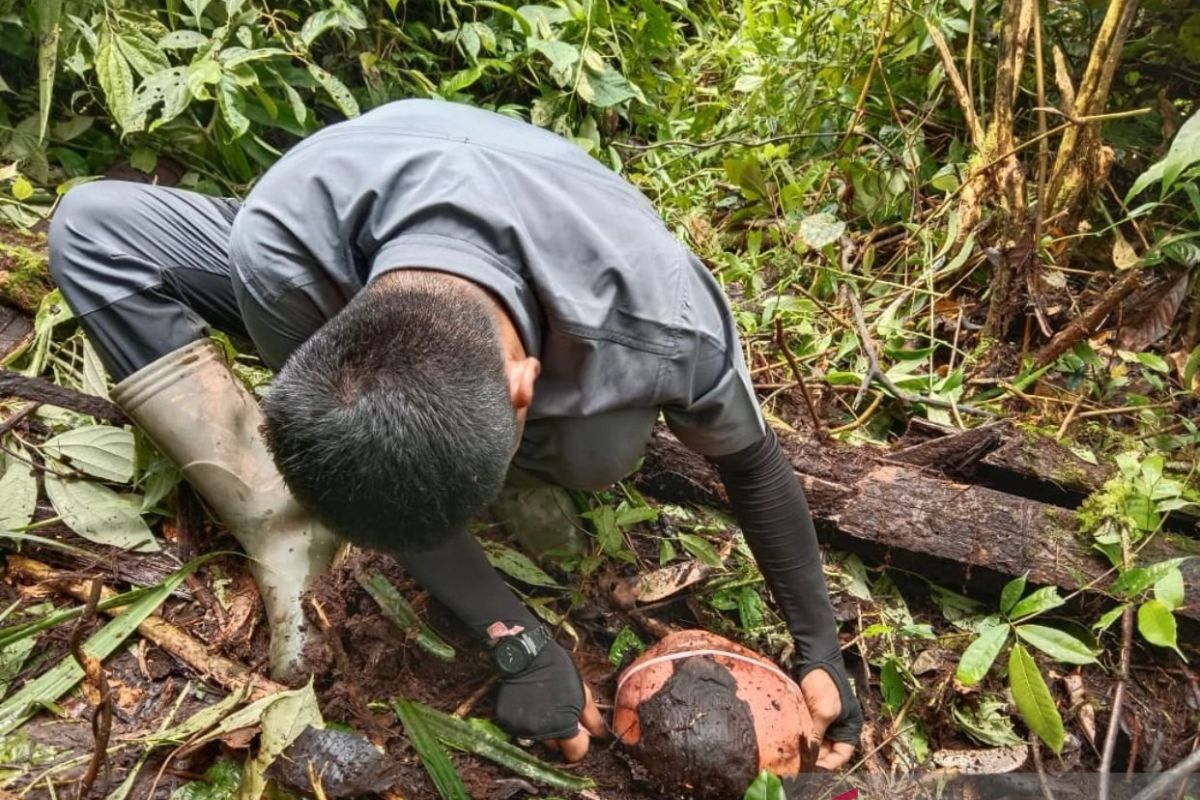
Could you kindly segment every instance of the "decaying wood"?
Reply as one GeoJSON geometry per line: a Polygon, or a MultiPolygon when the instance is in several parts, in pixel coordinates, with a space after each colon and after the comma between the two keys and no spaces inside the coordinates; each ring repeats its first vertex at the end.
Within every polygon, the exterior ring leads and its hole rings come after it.
{"type": "Polygon", "coordinates": [[[1034,357],[1035,365],[1040,366],[1051,363],[1081,339],[1092,334],[1121,301],[1142,286],[1142,275],[1138,269],[1130,269],[1102,295],[1098,302],[1081,315],[1074,317],[1066,327],[1055,335],[1053,339],[1040,349],[1034,357]]]}
{"type": "MultiPolygon", "coordinates": [[[[158,616],[150,615],[138,627],[138,633],[190,666],[203,676],[210,678],[227,689],[236,690],[249,686],[251,700],[286,690],[286,687],[253,672],[243,665],[209,651],[205,644],[158,616]]],[[[8,555],[7,559],[8,575],[27,581],[52,583],[65,593],[86,602],[90,594],[91,581],[77,579],[57,572],[44,563],[17,555],[8,555]]],[[[100,600],[106,600],[116,595],[109,587],[103,587],[100,600]]],[[[120,607],[105,610],[111,617],[121,613],[120,607]]]]}
{"type": "Polygon", "coordinates": [[[31,318],[16,308],[0,303],[0,361],[23,345],[31,338],[33,331],[33,324],[31,318]]]}
{"type": "MultiPolygon", "coordinates": [[[[1072,510],[984,487],[961,483],[908,464],[889,461],[884,452],[827,442],[824,446],[804,441],[802,437],[780,434],[785,450],[804,487],[822,538],[835,546],[949,582],[966,576],[985,589],[999,588],[1000,579],[1029,573],[1030,582],[1075,590],[1096,581],[1101,588],[1111,579],[1105,563],[1079,531],[1079,521],[1072,510]]],[[[723,503],[726,499],[715,474],[703,459],[689,452],[664,429],[657,430],[639,480],[642,490],[661,499],[723,503]]],[[[1140,560],[1147,563],[1173,557],[1200,555],[1200,541],[1162,533],[1141,552],[1140,560]]],[[[1192,560],[1182,566],[1188,597],[1200,591],[1200,562],[1192,560]]],[[[1181,615],[1200,621],[1200,606],[1193,605],[1180,610],[1181,615]]]]}
{"type": "Polygon", "coordinates": [[[86,414],[116,425],[129,424],[129,419],[117,406],[104,398],[88,394],[54,384],[44,379],[24,376],[8,370],[0,369],[0,397],[16,397],[59,407],[86,414]]]}

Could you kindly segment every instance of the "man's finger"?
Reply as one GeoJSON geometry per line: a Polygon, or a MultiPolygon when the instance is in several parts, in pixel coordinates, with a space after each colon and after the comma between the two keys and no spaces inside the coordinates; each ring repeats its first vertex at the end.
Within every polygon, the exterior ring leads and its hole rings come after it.
{"type": "Polygon", "coordinates": [[[585,704],[580,717],[580,722],[591,735],[600,738],[607,738],[607,729],[601,713],[595,703],[590,688],[585,685],[585,704]]]}
{"type": "Polygon", "coordinates": [[[822,743],[816,765],[819,769],[830,770],[837,770],[847,764],[855,750],[854,744],[843,742],[831,742],[827,740],[822,743]]]}
{"type": "Polygon", "coordinates": [[[546,741],[549,746],[558,748],[566,762],[575,762],[584,758],[589,748],[591,736],[587,730],[581,729],[574,737],[562,739],[546,741]]]}

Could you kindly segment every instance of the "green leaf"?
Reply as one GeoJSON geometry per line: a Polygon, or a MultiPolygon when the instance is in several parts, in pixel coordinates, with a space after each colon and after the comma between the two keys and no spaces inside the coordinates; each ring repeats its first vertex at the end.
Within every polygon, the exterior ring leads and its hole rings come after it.
{"type": "Polygon", "coordinates": [[[808,247],[818,250],[836,242],[844,234],[846,227],[845,223],[828,213],[817,213],[804,218],[799,222],[799,233],[800,237],[808,247]]]}
{"type": "Polygon", "coordinates": [[[1009,624],[999,623],[983,630],[980,634],[966,649],[961,656],[956,672],[956,678],[961,685],[970,686],[977,684],[987,673],[1007,642],[1009,634],[1009,624]]]}
{"type": "Polygon", "coordinates": [[[1152,165],[1136,179],[1126,196],[1127,203],[1155,182],[1162,181],[1164,194],[1185,169],[1200,159],[1200,111],[1196,111],[1179,129],[1165,157],[1152,165]]]}
{"type": "Polygon", "coordinates": [[[1123,613],[1128,606],[1126,605],[1120,605],[1104,613],[1092,626],[1093,630],[1102,631],[1107,630],[1123,613]]]}
{"type": "Polygon", "coordinates": [[[47,472],[42,476],[47,496],[66,525],[79,536],[99,544],[142,552],[158,551],[161,547],[140,515],[140,499],[120,495],[105,486],[76,478],[63,477],[52,472],[47,472]]]}
{"type": "Polygon", "coordinates": [[[1183,372],[1183,385],[1186,390],[1190,390],[1193,382],[1198,372],[1200,372],[1200,344],[1191,353],[1185,365],[1183,372]]]}
{"type": "Polygon", "coordinates": [[[1133,599],[1185,562],[1187,558],[1173,558],[1145,567],[1134,567],[1124,572],[1110,587],[1110,592],[1118,597],[1129,599],[1133,599]]]}
{"type": "Polygon", "coordinates": [[[452,763],[446,750],[437,740],[411,702],[400,698],[394,705],[395,711],[403,726],[410,743],[416,751],[426,772],[443,800],[470,800],[470,795],[452,763]]]}
{"type": "Polygon", "coordinates": [[[390,581],[379,572],[374,572],[369,576],[357,575],[358,582],[380,607],[386,617],[404,632],[416,634],[417,644],[432,655],[446,661],[454,660],[456,656],[455,650],[431,629],[421,618],[390,581]]]}
{"type": "Polygon", "coordinates": [[[139,131],[145,129],[147,115],[161,102],[162,108],[159,118],[151,127],[151,130],[174,119],[186,109],[193,95],[189,84],[189,79],[192,73],[190,67],[175,67],[152,75],[141,83],[135,92],[133,101],[130,109],[128,131],[139,131]]]}
{"type": "Polygon", "coordinates": [[[501,543],[489,540],[480,540],[481,545],[491,565],[507,575],[529,585],[553,588],[562,588],[562,586],[524,554],[501,543]]]}
{"type": "Polygon", "coordinates": [[[60,21],[63,4],[63,0],[41,0],[30,4],[29,8],[34,20],[34,29],[38,43],[39,122],[38,142],[45,139],[47,129],[57,67],[58,48],[60,35],[60,21]]]}
{"type": "Polygon", "coordinates": [[[245,112],[245,99],[240,87],[231,75],[225,73],[219,82],[217,92],[218,105],[222,115],[232,134],[233,139],[239,138],[247,132],[250,125],[250,121],[245,112]]]}
{"type": "Polygon", "coordinates": [[[205,58],[191,64],[187,69],[186,76],[187,87],[192,97],[199,100],[207,100],[212,99],[207,86],[218,84],[221,80],[223,73],[222,64],[210,58],[205,58]]]}
{"type": "Polygon", "coordinates": [[[36,509],[38,491],[36,473],[30,465],[15,456],[26,457],[25,451],[17,446],[9,445],[13,454],[6,455],[3,461],[4,471],[0,478],[0,532],[14,531],[29,524],[36,509]]]}
{"type": "Polygon", "coordinates": [[[702,563],[711,567],[720,568],[725,564],[719,554],[707,540],[695,534],[680,532],[677,536],[678,541],[690,554],[702,563]]]}
{"type": "Polygon", "coordinates": [[[1050,586],[1038,589],[1020,601],[1011,609],[1010,618],[1015,620],[1042,613],[1051,609],[1062,606],[1065,602],[1059,595],[1057,587],[1050,586]]]}
{"type": "Polygon", "coordinates": [[[258,750],[254,758],[247,763],[238,794],[239,800],[258,800],[267,789],[266,770],[308,727],[324,728],[324,723],[311,681],[308,685],[297,691],[277,694],[262,712],[259,722],[262,730],[258,750]]]}
{"type": "Polygon", "coordinates": [[[1028,575],[1027,572],[1021,576],[1012,580],[1005,585],[1001,592],[1000,605],[1000,613],[1006,617],[1009,613],[1019,600],[1024,593],[1028,575]]]}
{"type": "Polygon", "coordinates": [[[337,78],[317,65],[311,63],[306,66],[309,73],[325,91],[340,111],[348,118],[354,118],[360,114],[357,102],[347,87],[337,78]]]}
{"type": "Polygon", "coordinates": [[[614,106],[632,99],[644,100],[639,89],[632,84],[610,65],[605,64],[603,70],[597,71],[587,69],[579,77],[577,87],[579,96],[586,102],[596,107],[603,108],[614,106]]]}
{"type": "Polygon", "coordinates": [[[1159,600],[1151,599],[1142,604],[1138,610],[1137,618],[1139,631],[1148,642],[1157,646],[1172,649],[1182,658],[1186,659],[1177,647],[1177,629],[1175,617],[1171,609],[1159,600]]]}
{"type": "Polygon", "coordinates": [[[575,76],[572,67],[580,61],[581,56],[578,47],[568,43],[555,40],[532,40],[529,44],[530,50],[544,55],[551,63],[551,77],[561,86],[567,86],[575,76]]]}
{"type": "Polygon", "coordinates": [[[1156,599],[1173,611],[1183,606],[1185,601],[1185,588],[1182,573],[1177,567],[1155,582],[1154,589],[1156,599]]]}
{"type": "Polygon", "coordinates": [[[880,688],[884,703],[889,712],[894,716],[898,714],[902,708],[907,695],[904,679],[896,659],[890,657],[883,665],[880,675],[880,688]]]}
{"type": "Polygon", "coordinates": [[[1086,644],[1070,634],[1055,628],[1033,624],[1024,624],[1016,627],[1016,632],[1019,637],[1051,657],[1061,662],[1071,664],[1084,664],[1095,663],[1096,655],[1086,644]]]}
{"type": "Polygon", "coordinates": [[[1052,696],[1036,663],[1020,643],[1015,643],[1009,656],[1009,681],[1015,703],[1027,726],[1058,755],[1064,745],[1065,733],[1063,723],[1052,696]]]}
{"type": "Polygon", "coordinates": [[[743,800],[787,800],[785,790],[780,778],[768,770],[763,769],[756,777],[744,793],[743,800]]]}
{"type": "Polygon", "coordinates": [[[125,128],[133,100],[134,88],[133,73],[128,63],[116,43],[111,27],[105,25],[101,32],[94,65],[96,75],[106,99],[108,108],[119,127],[125,128]]]}
{"type": "Polygon", "coordinates": [[[629,654],[639,654],[645,649],[645,645],[629,625],[625,625],[617,635],[609,649],[608,656],[609,661],[615,668],[619,668],[629,654]]]}
{"type": "Polygon", "coordinates": [[[955,704],[952,709],[953,718],[958,727],[971,738],[983,744],[998,747],[1009,747],[1023,744],[1024,740],[1016,735],[1011,717],[1007,712],[1007,704],[994,697],[987,696],[980,699],[977,710],[955,704]]]}
{"type": "Polygon", "coordinates": [[[162,49],[193,49],[209,44],[209,38],[200,32],[192,30],[175,30],[158,40],[158,47],[162,49]]]}
{"type": "Polygon", "coordinates": [[[23,176],[19,175],[13,180],[10,189],[12,196],[18,201],[24,201],[30,198],[34,193],[34,188],[30,181],[23,176]]]}
{"type": "Polygon", "coordinates": [[[46,454],[76,470],[102,479],[122,483],[129,482],[133,475],[134,437],[130,431],[106,425],[91,425],[67,431],[44,442],[43,450],[46,454]]]}
{"type": "Polygon", "coordinates": [[[472,753],[495,763],[521,776],[554,788],[577,792],[592,788],[596,785],[592,780],[563,771],[543,762],[524,750],[496,736],[485,728],[440,712],[416,702],[412,702],[412,707],[441,742],[454,749],[472,753]]]}
{"type": "Polygon", "coordinates": [[[115,40],[122,54],[132,68],[140,77],[145,78],[171,66],[166,57],[152,40],[137,31],[124,31],[115,35],[115,40]]]}

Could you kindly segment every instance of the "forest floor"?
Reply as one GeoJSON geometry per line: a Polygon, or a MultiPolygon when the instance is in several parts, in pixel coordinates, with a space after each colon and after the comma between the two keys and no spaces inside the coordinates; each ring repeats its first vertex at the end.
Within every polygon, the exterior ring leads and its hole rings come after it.
{"type": "MultiPolygon", "coordinates": [[[[968,566],[956,570],[931,562],[926,572],[893,565],[885,549],[881,557],[829,549],[827,569],[848,660],[868,725],[851,777],[897,797],[917,762],[951,773],[980,774],[1034,771],[1030,748],[1011,720],[1009,696],[996,674],[972,690],[955,681],[961,651],[973,633],[961,620],[980,617],[996,602],[995,580],[968,566]]],[[[277,720],[253,719],[238,729],[221,728],[250,699],[206,662],[179,658],[149,639],[126,631],[102,666],[103,681],[84,671],[23,709],[0,706],[0,785],[14,797],[47,798],[74,795],[79,779],[93,769],[92,797],[230,798],[251,755],[264,752],[277,720]],[[107,744],[104,758],[92,758],[98,742],[107,744]]],[[[588,565],[565,570],[549,565],[530,582],[522,567],[508,570],[512,584],[560,622],[560,634],[606,714],[611,711],[618,669],[665,628],[706,627],[778,658],[787,647],[735,528],[717,510],[685,506],[676,495],[655,498],[652,486],[629,484],[587,499],[590,508],[649,509],[617,527],[619,546],[597,549],[588,565]],[[613,587],[667,563],[705,566],[703,579],[641,609],[619,601],[613,587]]],[[[312,684],[321,719],[359,732],[387,754],[384,768],[373,762],[361,776],[376,797],[439,797],[391,704],[403,697],[461,717],[490,717],[492,669],[458,623],[386,557],[352,550],[309,597],[313,625],[322,631],[329,659],[312,684]],[[453,661],[437,659],[388,619],[360,582],[380,572],[457,652],[453,661]]],[[[238,549],[186,488],[171,506],[157,497],[150,515],[155,552],[135,553],[81,538],[35,485],[32,521],[13,542],[0,594],[5,628],[0,629],[0,679],[13,690],[28,686],[38,676],[72,663],[77,644],[107,628],[104,616],[72,599],[63,583],[98,577],[113,589],[156,585],[201,554],[238,549]],[[77,616],[23,637],[22,628],[66,608],[77,616]],[[48,564],[51,578],[21,567],[16,553],[48,564]]],[[[1200,742],[1200,681],[1190,665],[1165,650],[1140,643],[1104,649],[1085,630],[1112,602],[1100,594],[1072,595],[1057,616],[1061,624],[1097,646],[1101,669],[1050,663],[1046,681],[1067,725],[1061,756],[1046,755],[1041,770],[1048,774],[1093,773],[1099,768],[1123,649],[1131,660],[1112,767],[1115,773],[1152,773],[1178,762],[1200,742]]],[[[267,637],[259,598],[244,557],[222,553],[194,567],[154,612],[200,644],[209,658],[223,657],[265,677],[267,637]]],[[[48,468],[46,442],[66,430],[95,430],[97,417],[18,399],[0,400],[9,469],[18,461],[40,478],[48,468]]],[[[595,782],[584,796],[617,800],[664,797],[622,746],[598,741],[584,763],[559,767],[595,782]]],[[[25,332],[44,339],[48,368],[61,385],[104,397],[103,378],[96,384],[94,358],[70,322],[25,332]]],[[[471,797],[509,798],[563,794],[471,754],[453,753],[452,761],[471,797]]],[[[807,439],[808,414],[797,386],[776,396],[774,419],[807,439]]],[[[1197,624],[1181,618],[1178,642],[1195,660],[1197,624]]],[[[480,537],[514,548],[502,530],[483,521],[480,537]]],[[[136,489],[148,495],[150,471],[141,466],[136,489]]],[[[39,247],[37,239],[7,237],[8,244],[39,247]]],[[[242,375],[262,378],[250,360],[242,375]]],[[[555,757],[535,746],[532,751],[554,763],[555,757]]],[[[866,460],[844,470],[863,471],[866,460]]]]}

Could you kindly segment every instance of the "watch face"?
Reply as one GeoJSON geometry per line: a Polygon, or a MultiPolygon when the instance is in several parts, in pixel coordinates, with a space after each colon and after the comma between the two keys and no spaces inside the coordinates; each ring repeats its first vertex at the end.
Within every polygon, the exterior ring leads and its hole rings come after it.
{"type": "Polygon", "coordinates": [[[500,641],[495,647],[493,653],[497,667],[502,671],[508,673],[519,672],[527,666],[528,654],[520,642],[510,639],[500,641]]]}

